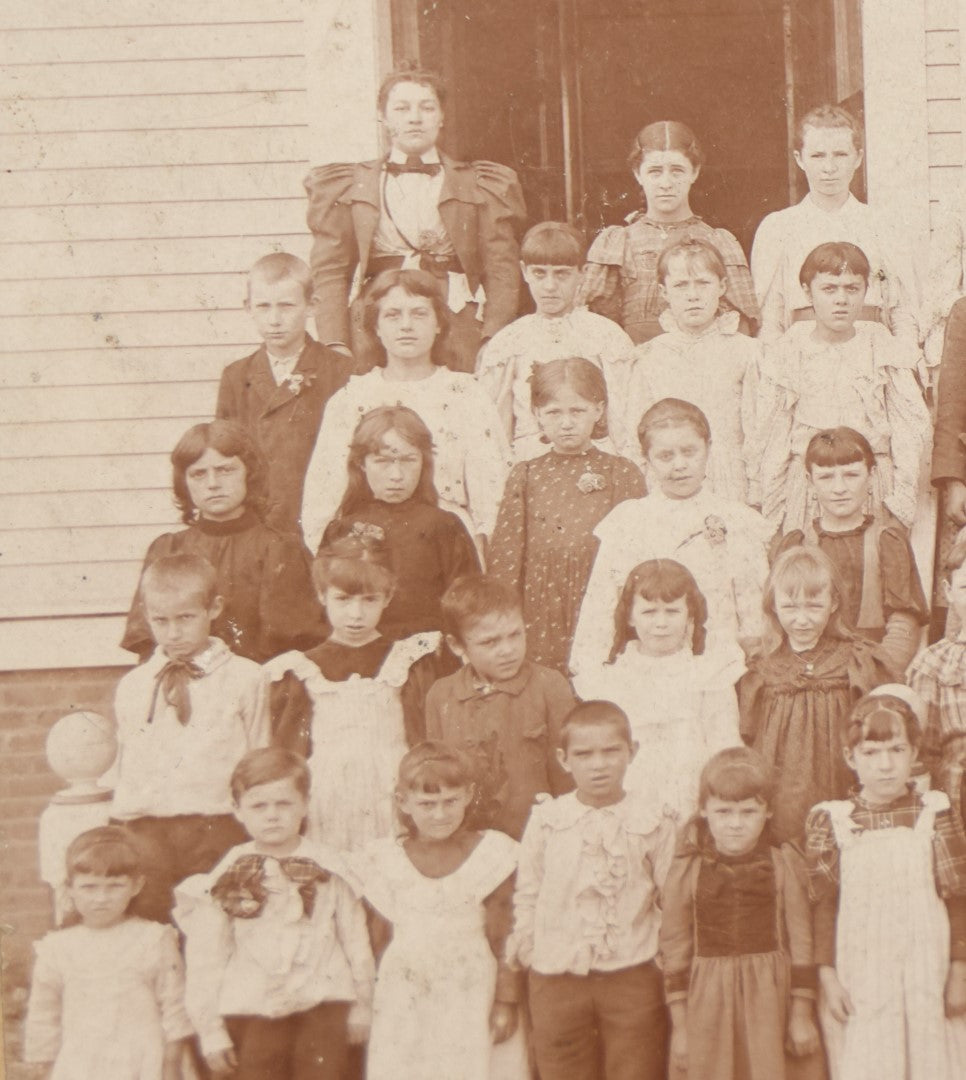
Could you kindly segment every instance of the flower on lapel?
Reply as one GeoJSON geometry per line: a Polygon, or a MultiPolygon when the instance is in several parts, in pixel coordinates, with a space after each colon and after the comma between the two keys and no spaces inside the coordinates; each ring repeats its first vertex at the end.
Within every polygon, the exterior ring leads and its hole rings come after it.
{"type": "Polygon", "coordinates": [[[300,372],[294,372],[285,379],[285,383],[290,392],[295,396],[299,395],[303,388],[307,388],[311,386],[314,380],[314,375],[300,372]]]}
{"type": "Polygon", "coordinates": [[[385,534],[383,529],[376,525],[357,521],[353,523],[349,535],[360,540],[367,540],[381,542],[385,540],[385,534]]]}
{"type": "Polygon", "coordinates": [[[597,491],[601,491],[605,489],[606,485],[606,481],[603,475],[588,470],[581,475],[577,481],[577,486],[581,493],[587,494],[597,491]]]}
{"type": "Polygon", "coordinates": [[[725,543],[727,532],[727,528],[724,521],[719,517],[715,515],[708,515],[704,521],[704,537],[710,545],[715,546],[725,543]]]}

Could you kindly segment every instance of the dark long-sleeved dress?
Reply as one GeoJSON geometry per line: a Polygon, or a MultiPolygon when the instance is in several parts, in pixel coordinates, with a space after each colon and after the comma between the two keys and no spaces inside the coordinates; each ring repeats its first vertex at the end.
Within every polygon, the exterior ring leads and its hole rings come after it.
{"type": "MultiPolygon", "coordinates": [[[[280,533],[266,525],[249,509],[238,518],[220,523],[203,519],[183,530],[160,535],[149,547],[142,571],[159,558],[182,553],[198,554],[211,563],[217,573],[217,589],[224,601],[224,610],[212,624],[211,633],[223,639],[234,652],[260,663],[289,649],[305,650],[321,642],[327,634],[327,623],[310,578],[308,554],[297,537],[280,533]]],[[[129,613],[121,646],[143,657],[155,648],[140,598],[136,595],[129,613]]]]}

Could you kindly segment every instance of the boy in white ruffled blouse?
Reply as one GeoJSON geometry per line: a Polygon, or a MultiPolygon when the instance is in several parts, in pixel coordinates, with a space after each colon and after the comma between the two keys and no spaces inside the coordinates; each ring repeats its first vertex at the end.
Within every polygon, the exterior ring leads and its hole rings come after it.
{"type": "Polygon", "coordinates": [[[229,1072],[248,1080],[344,1080],[349,1043],[363,1042],[369,1034],[374,968],[363,906],[346,883],[347,872],[338,853],[299,835],[307,813],[310,776],[305,760],[283,748],[264,748],[245,755],[230,779],[236,815],[253,839],[232,849],[210,875],[198,875],[181,884],[175,918],[186,936],[187,985],[186,1005],[209,1067],[217,1074],[229,1072]]]}
{"type": "Polygon", "coordinates": [[[575,781],[576,791],[536,805],[522,840],[514,903],[515,924],[507,946],[508,961],[529,970],[529,995],[536,1060],[542,1080],[656,1080],[665,1080],[667,1065],[667,1017],[663,1002],[662,977],[656,963],[660,920],[659,895],[672,859],[675,840],[674,820],[646,797],[626,795],[622,786],[627,767],[637,750],[626,715],[611,702],[591,701],[576,706],[563,723],[558,759],[575,781]]]}

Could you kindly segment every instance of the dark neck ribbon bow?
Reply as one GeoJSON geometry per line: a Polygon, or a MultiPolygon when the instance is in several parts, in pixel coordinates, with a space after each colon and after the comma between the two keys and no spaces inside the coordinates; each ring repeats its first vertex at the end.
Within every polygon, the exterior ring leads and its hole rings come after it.
{"type": "Polygon", "coordinates": [[[148,717],[149,724],[153,721],[159,693],[163,694],[164,701],[175,709],[179,723],[184,726],[189,722],[191,715],[191,705],[188,685],[189,681],[203,677],[205,673],[204,669],[190,660],[173,660],[168,661],[157,674],[148,717]]]}
{"type": "Polygon", "coordinates": [[[405,164],[390,161],[386,163],[387,174],[395,176],[413,173],[435,176],[440,172],[442,167],[440,163],[425,162],[417,155],[407,155],[405,164]]]}
{"type": "MultiPolygon", "coordinates": [[[[264,908],[268,893],[264,885],[266,856],[259,854],[248,854],[240,857],[219,877],[211,890],[211,895],[229,916],[237,918],[254,918],[260,915],[264,908]]],[[[290,856],[277,859],[282,871],[289,880],[296,884],[302,900],[303,910],[306,917],[311,917],[314,910],[316,885],[328,881],[331,875],[310,858],[297,856],[290,856]]]]}

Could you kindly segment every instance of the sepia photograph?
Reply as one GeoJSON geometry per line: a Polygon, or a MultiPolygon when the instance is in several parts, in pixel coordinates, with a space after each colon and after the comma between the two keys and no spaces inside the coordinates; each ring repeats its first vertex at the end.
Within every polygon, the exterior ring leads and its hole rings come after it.
{"type": "Polygon", "coordinates": [[[966,1064],[966,0],[32,0],[0,0],[0,1074],[10,1080],[964,1080],[966,1064]]]}

